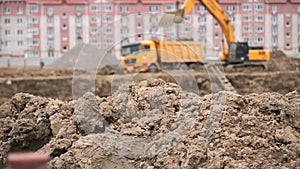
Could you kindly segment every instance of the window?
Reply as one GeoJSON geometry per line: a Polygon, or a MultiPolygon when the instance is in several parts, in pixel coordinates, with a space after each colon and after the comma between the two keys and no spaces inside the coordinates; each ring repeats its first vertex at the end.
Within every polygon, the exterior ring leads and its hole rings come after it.
{"type": "Polygon", "coordinates": [[[290,46],[291,48],[290,43],[286,43],[286,48],[290,48],[290,46]]]}
{"type": "Polygon", "coordinates": [[[290,27],[291,26],[289,21],[286,22],[286,27],[290,27]]]}
{"type": "Polygon", "coordinates": [[[256,43],[262,43],[264,40],[264,38],[262,37],[256,37],[255,40],[256,43]]]}
{"type": "Polygon", "coordinates": [[[10,48],[11,46],[11,41],[5,41],[4,44],[5,47],[10,48]]]}
{"type": "Polygon", "coordinates": [[[273,23],[277,23],[278,21],[278,17],[277,16],[273,16],[272,15],[271,20],[273,23]]]}
{"type": "Polygon", "coordinates": [[[278,11],[278,7],[275,5],[273,5],[272,8],[272,12],[275,13],[278,11]]]}
{"type": "Polygon", "coordinates": [[[151,16],[149,19],[150,24],[151,23],[155,23],[158,22],[158,17],[156,16],[151,16]]]}
{"type": "Polygon", "coordinates": [[[256,4],[254,5],[255,11],[262,11],[263,9],[263,4],[256,4]]]}
{"type": "Polygon", "coordinates": [[[54,18],[52,17],[47,17],[47,24],[53,24],[54,22],[54,18]]]}
{"type": "Polygon", "coordinates": [[[272,27],[271,29],[273,34],[277,34],[278,32],[278,28],[276,27],[272,27]]]}
{"type": "Polygon", "coordinates": [[[199,16],[198,18],[198,22],[201,24],[205,24],[206,22],[206,17],[204,16],[199,16]]]}
{"type": "Polygon", "coordinates": [[[252,39],[249,37],[244,37],[244,42],[251,43],[252,39]]]}
{"type": "Polygon", "coordinates": [[[244,14],[243,19],[245,22],[249,22],[251,20],[251,16],[245,15],[244,14]]]}
{"type": "Polygon", "coordinates": [[[76,13],[81,13],[82,11],[82,7],[78,6],[76,6],[75,9],[76,13]]]}
{"type": "Polygon", "coordinates": [[[149,9],[150,12],[158,12],[158,6],[150,6],[149,9]]]}
{"type": "Polygon", "coordinates": [[[104,42],[105,45],[111,45],[112,44],[112,40],[110,39],[105,39],[104,42]]]}
{"type": "MultiPolygon", "coordinates": [[[[126,17],[121,17],[120,22],[125,24],[126,23],[130,22],[129,21],[128,17],[124,16],[126,17]]],[[[151,20],[151,17],[150,18],[151,20]]],[[[150,22],[151,22],[151,21],[150,20],[150,22]]]]}
{"type": "Polygon", "coordinates": [[[9,25],[11,23],[10,19],[6,18],[4,20],[5,25],[9,25]]]}
{"type": "Polygon", "coordinates": [[[105,30],[106,35],[107,34],[111,34],[112,32],[112,28],[110,27],[106,27],[105,30]]]}
{"type": "Polygon", "coordinates": [[[68,40],[68,36],[67,35],[63,35],[62,39],[63,41],[67,41],[68,40]]]}
{"type": "Polygon", "coordinates": [[[199,28],[199,33],[206,33],[206,27],[203,26],[199,28]]]}
{"type": "Polygon", "coordinates": [[[48,57],[54,57],[54,50],[48,50],[48,57]]]}
{"type": "Polygon", "coordinates": [[[48,14],[52,14],[53,12],[53,7],[47,7],[47,9],[46,9],[48,14]]]}
{"type": "Polygon", "coordinates": [[[186,15],[184,19],[185,22],[190,22],[191,20],[191,16],[190,15],[186,15]]]}
{"type": "Polygon", "coordinates": [[[175,4],[166,4],[165,9],[166,12],[175,11],[176,9],[176,8],[175,4]]]}
{"type": "Polygon", "coordinates": [[[251,32],[251,28],[250,30],[249,26],[243,26],[243,32],[251,32]]]}
{"type": "Polygon", "coordinates": [[[129,32],[128,28],[122,28],[120,31],[121,34],[123,35],[127,35],[129,32]]]}
{"type": "Polygon", "coordinates": [[[129,39],[125,39],[121,40],[121,45],[125,45],[129,43],[129,39]]]}
{"type": "Polygon", "coordinates": [[[83,34],[82,33],[82,29],[81,28],[77,28],[76,30],[76,34],[79,35],[83,34]]]}
{"type": "Polygon", "coordinates": [[[96,27],[92,27],[91,29],[91,33],[94,34],[98,33],[98,28],[96,27]]]}
{"type": "Polygon", "coordinates": [[[290,37],[290,33],[288,31],[286,34],[286,37],[290,37]]]}
{"type": "Polygon", "coordinates": [[[75,20],[76,24],[81,24],[82,22],[82,17],[76,17],[75,20]]]}
{"type": "Polygon", "coordinates": [[[67,46],[64,46],[63,49],[65,52],[67,50],[67,46]]]}
{"type": "Polygon", "coordinates": [[[32,35],[38,35],[38,28],[31,28],[33,29],[28,29],[27,32],[27,34],[32,35]]]}
{"type": "Polygon", "coordinates": [[[127,6],[121,6],[120,8],[120,12],[123,13],[128,13],[129,11],[129,7],[127,6]]]}
{"type": "Polygon", "coordinates": [[[5,30],[5,36],[10,36],[11,35],[11,31],[9,30],[5,30]]]}
{"type": "Polygon", "coordinates": [[[106,23],[112,22],[112,16],[107,16],[103,18],[103,22],[106,23]]]}
{"type": "Polygon", "coordinates": [[[262,22],[263,20],[263,16],[262,15],[258,15],[256,18],[256,21],[262,22]]]}
{"type": "Polygon", "coordinates": [[[235,6],[231,5],[228,5],[226,8],[226,9],[228,12],[232,12],[235,11],[235,6]]]}
{"type": "Polygon", "coordinates": [[[290,16],[290,14],[291,16],[290,11],[286,11],[286,16],[290,16]]]}
{"type": "Polygon", "coordinates": [[[229,18],[232,23],[235,22],[235,17],[233,16],[229,16],[229,18]]]}
{"type": "Polygon", "coordinates": [[[23,8],[19,7],[17,9],[17,14],[23,14],[23,8]]]}
{"type": "Polygon", "coordinates": [[[36,5],[30,5],[28,6],[29,10],[29,13],[34,13],[38,12],[38,6],[36,5]]]}
{"type": "Polygon", "coordinates": [[[142,28],[142,24],[140,23],[138,23],[137,26],[137,28],[140,28],[138,29],[142,28]]]}
{"type": "Polygon", "coordinates": [[[62,29],[67,29],[67,25],[65,24],[63,24],[62,29]]]}
{"type": "Polygon", "coordinates": [[[91,43],[92,45],[96,45],[100,44],[100,40],[99,40],[95,38],[91,38],[91,43]]]}
{"type": "Polygon", "coordinates": [[[62,15],[63,18],[66,18],[67,15],[66,12],[63,12],[62,15]]]}
{"type": "Polygon", "coordinates": [[[4,9],[5,14],[10,14],[11,12],[11,8],[7,7],[4,9]]]}
{"type": "Polygon", "coordinates": [[[243,11],[252,11],[252,6],[249,4],[243,4],[242,9],[243,7],[243,11]]]}
{"type": "Polygon", "coordinates": [[[111,12],[112,10],[112,6],[110,5],[105,5],[104,8],[104,12],[111,12]]]}
{"type": "Polygon", "coordinates": [[[201,13],[205,13],[206,12],[206,8],[205,7],[201,5],[202,6],[198,6],[197,8],[197,11],[201,13]]]}
{"type": "Polygon", "coordinates": [[[215,24],[215,27],[219,27],[219,23],[217,21],[215,24]]]}
{"type": "Polygon", "coordinates": [[[17,30],[17,35],[23,35],[23,30],[17,30]]]}
{"type": "Polygon", "coordinates": [[[98,5],[92,5],[91,7],[91,11],[96,12],[100,12],[100,6],[98,5]]]}
{"type": "Polygon", "coordinates": [[[29,19],[29,24],[37,24],[38,22],[38,18],[36,17],[32,17],[30,18],[29,19]]]}
{"type": "MultiPolygon", "coordinates": [[[[138,37],[139,39],[143,37],[142,36],[141,34],[138,34],[138,37]]],[[[145,45],[145,47],[146,47],[146,46],[145,45]]],[[[145,48],[145,50],[146,50],[146,49],[145,48]]],[[[149,50],[148,49],[148,51],[149,51],[149,50]]]]}
{"type": "Polygon", "coordinates": [[[19,24],[19,25],[23,23],[23,19],[21,18],[17,18],[17,24],[19,24]]]}
{"type": "Polygon", "coordinates": [[[96,23],[100,23],[100,18],[96,16],[92,16],[91,18],[91,22],[96,23]]]}
{"type": "Polygon", "coordinates": [[[256,31],[259,32],[263,32],[263,26],[256,26],[256,31]]]}
{"type": "Polygon", "coordinates": [[[272,42],[273,44],[277,44],[278,42],[278,38],[276,37],[272,37],[272,42]]]}
{"type": "Polygon", "coordinates": [[[17,45],[18,47],[22,47],[23,45],[23,41],[17,41],[17,45]]]}
{"type": "Polygon", "coordinates": [[[47,29],[47,32],[48,36],[53,36],[54,34],[54,29],[52,27],[51,29],[47,29]]]}
{"type": "Polygon", "coordinates": [[[184,33],[190,33],[191,32],[191,28],[189,27],[185,27],[184,29],[184,33]]]}
{"type": "Polygon", "coordinates": [[[217,33],[215,33],[215,37],[214,35],[215,39],[218,39],[219,38],[219,34],[217,33]]]}

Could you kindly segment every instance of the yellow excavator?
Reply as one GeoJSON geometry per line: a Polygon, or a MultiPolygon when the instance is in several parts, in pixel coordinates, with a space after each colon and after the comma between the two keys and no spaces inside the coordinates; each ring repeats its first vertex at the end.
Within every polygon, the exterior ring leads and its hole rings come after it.
{"type": "MultiPolygon", "coordinates": [[[[258,46],[256,47],[250,47],[247,42],[236,42],[235,38],[232,25],[229,17],[225,14],[221,8],[215,0],[198,0],[216,20],[217,20],[221,27],[228,47],[228,49],[225,48],[224,40],[222,40],[222,54],[219,56],[220,60],[225,62],[226,64],[251,62],[262,61],[266,61],[270,60],[270,50],[264,50],[263,47],[258,46]]],[[[196,4],[197,0],[186,0],[183,5],[182,8],[177,11],[168,13],[161,18],[159,25],[162,26],[169,26],[174,23],[179,23],[183,21],[185,16],[191,11],[192,7],[196,4]]]]}

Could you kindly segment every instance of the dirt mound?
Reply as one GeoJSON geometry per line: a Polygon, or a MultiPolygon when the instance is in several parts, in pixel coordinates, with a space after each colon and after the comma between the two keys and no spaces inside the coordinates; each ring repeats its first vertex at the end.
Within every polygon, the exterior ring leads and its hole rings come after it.
{"type": "Polygon", "coordinates": [[[178,85],[160,80],[154,80],[137,83],[125,84],[110,97],[102,98],[95,96],[91,93],[87,93],[81,98],[75,101],[67,102],[34,96],[22,93],[17,94],[8,102],[0,107],[0,131],[1,135],[0,144],[0,169],[4,166],[7,153],[13,151],[21,151],[36,150],[49,153],[51,157],[50,165],[54,168],[203,168],[272,168],[276,167],[294,168],[300,165],[300,96],[296,91],[285,95],[274,93],[255,94],[243,96],[232,93],[225,92],[199,97],[192,93],[183,92],[178,85]]]}
{"type": "Polygon", "coordinates": [[[270,58],[271,58],[269,62],[267,64],[268,71],[288,71],[299,70],[300,68],[300,59],[298,58],[296,58],[288,57],[284,52],[280,51],[274,51],[276,52],[272,52],[270,58]]]}

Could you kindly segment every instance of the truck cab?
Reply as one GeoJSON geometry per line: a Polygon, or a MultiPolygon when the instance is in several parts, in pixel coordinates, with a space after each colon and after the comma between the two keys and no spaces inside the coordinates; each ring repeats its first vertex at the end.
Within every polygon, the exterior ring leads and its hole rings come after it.
{"type": "Polygon", "coordinates": [[[122,56],[121,61],[121,65],[124,71],[124,73],[139,72],[147,72],[150,64],[157,64],[157,58],[155,42],[150,40],[146,40],[137,43],[133,43],[124,45],[121,48],[121,54],[122,56]]]}

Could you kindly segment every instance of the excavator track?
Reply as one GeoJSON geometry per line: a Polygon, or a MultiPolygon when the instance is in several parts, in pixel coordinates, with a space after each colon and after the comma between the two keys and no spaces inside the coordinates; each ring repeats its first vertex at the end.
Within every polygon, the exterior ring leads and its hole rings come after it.
{"type": "Polygon", "coordinates": [[[207,65],[206,69],[209,74],[211,79],[210,78],[212,85],[212,92],[223,91],[229,91],[237,93],[237,92],[231,83],[226,77],[224,71],[222,71],[222,65],[214,64],[211,64],[207,65]]]}

